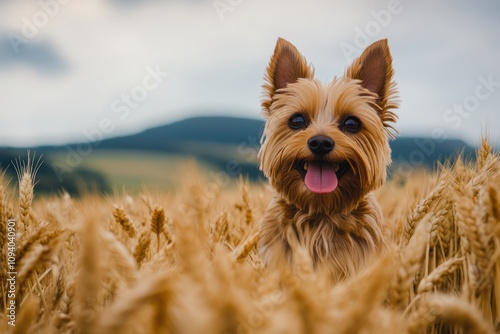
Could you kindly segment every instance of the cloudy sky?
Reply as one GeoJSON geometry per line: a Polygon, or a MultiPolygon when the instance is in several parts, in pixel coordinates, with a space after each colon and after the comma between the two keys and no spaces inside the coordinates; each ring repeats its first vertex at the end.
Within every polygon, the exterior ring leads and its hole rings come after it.
{"type": "Polygon", "coordinates": [[[80,141],[99,132],[108,137],[134,132],[191,116],[212,114],[259,118],[262,76],[278,36],[288,39],[315,65],[317,78],[326,82],[342,74],[346,66],[370,43],[388,37],[402,101],[397,127],[402,135],[432,135],[462,138],[476,144],[483,132],[500,144],[500,113],[500,1],[482,1],[373,0],[351,1],[314,0],[310,1],[213,0],[50,0],[32,1],[0,0],[0,146],[32,146],[80,141]]]}

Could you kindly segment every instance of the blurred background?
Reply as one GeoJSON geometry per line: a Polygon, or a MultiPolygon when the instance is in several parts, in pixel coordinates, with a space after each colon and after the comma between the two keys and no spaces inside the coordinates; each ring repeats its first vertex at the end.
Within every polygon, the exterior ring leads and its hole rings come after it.
{"type": "Polygon", "coordinates": [[[260,109],[262,77],[278,36],[291,41],[315,67],[317,78],[326,82],[343,74],[345,67],[371,43],[388,37],[401,99],[397,128],[401,135],[392,145],[394,162],[390,173],[404,173],[414,168],[431,167],[458,152],[471,155],[483,135],[488,135],[494,145],[499,146],[500,110],[500,2],[495,0],[475,1],[416,1],[406,0],[360,1],[168,0],[0,0],[0,166],[11,178],[15,175],[12,160],[26,157],[27,148],[43,155],[37,187],[39,193],[51,193],[65,190],[75,195],[88,191],[110,192],[113,187],[137,190],[144,186],[169,189],[188,175],[189,166],[196,164],[219,187],[227,186],[229,179],[243,175],[255,181],[262,177],[257,167],[257,154],[263,124],[260,109]]]}

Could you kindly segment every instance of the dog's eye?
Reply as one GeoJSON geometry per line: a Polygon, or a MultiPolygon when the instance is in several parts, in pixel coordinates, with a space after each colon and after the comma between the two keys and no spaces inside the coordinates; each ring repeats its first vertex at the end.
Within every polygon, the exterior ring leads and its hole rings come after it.
{"type": "Polygon", "coordinates": [[[300,114],[294,114],[289,120],[289,127],[292,129],[303,129],[307,127],[307,123],[306,118],[304,115],[300,114]]]}
{"type": "Polygon", "coordinates": [[[357,118],[353,116],[351,116],[347,118],[346,119],[342,125],[342,128],[350,132],[354,133],[358,132],[361,128],[361,121],[357,118]]]}

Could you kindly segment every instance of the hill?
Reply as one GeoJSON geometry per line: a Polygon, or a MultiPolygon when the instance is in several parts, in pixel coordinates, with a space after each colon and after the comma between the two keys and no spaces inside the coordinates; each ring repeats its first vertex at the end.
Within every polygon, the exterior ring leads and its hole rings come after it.
{"type": "MultiPolygon", "coordinates": [[[[231,176],[246,175],[253,180],[263,177],[258,168],[257,154],[264,125],[262,120],[214,116],[212,117],[195,117],[149,129],[139,133],[87,143],[75,143],[63,146],[45,146],[31,149],[44,156],[44,165],[39,169],[37,191],[43,193],[50,193],[56,190],[64,189],[73,194],[96,190],[100,192],[110,192],[110,184],[117,186],[130,186],[140,188],[146,175],[150,176],[145,184],[157,184],[152,180],[163,173],[167,176],[160,184],[165,187],[173,184],[176,176],[170,175],[174,169],[166,167],[174,161],[177,167],[190,160],[195,160],[201,163],[205,168],[214,172],[226,172],[231,176]],[[164,170],[150,171],[151,164],[161,164],[164,170]],[[112,163],[113,159],[120,162],[113,171],[106,167],[112,163]],[[121,171],[121,178],[116,178],[117,171],[121,171]]],[[[391,142],[393,164],[390,172],[405,171],[417,168],[434,169],[437,161],[442,162],[453,157],[462,152],[467,156],[473,156],[474,148],[459,140],[452,139],[437,141],[423,137],[400,137],[391,142]]],[[[11,177],[15,176],[13,167],[7,168],[12,160],[26,155],[26,149],[2,148],[0,152],[0,165],[11,177]]]]}
{"type": "Polygon", "coordinates": [[[108,139],[103,141],[99,146],[106,149],[118,149],[122,148],[129,149],[163,150],[178,151],[177,144],[188,142],[203,142],[229,144],[236,145],[248,141],[249,136],[255,137],[259,140],[263,130],[264,123],[262,120],[216,116],[210,117],[196,117],[149,129],[139,133],[127,136],[108,139]]]}

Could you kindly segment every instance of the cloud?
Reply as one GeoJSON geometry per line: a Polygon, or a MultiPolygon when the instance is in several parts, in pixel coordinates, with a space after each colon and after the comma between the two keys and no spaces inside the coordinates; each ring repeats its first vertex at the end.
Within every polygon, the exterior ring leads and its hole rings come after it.
{"type": "MultiPolygon", "coordinates": [[[[384,21],[379,16],[389,10],[390,1],[369,1],[351,2],[319,0],[307,2],[299,1],[224,1],[232,7],[221,17],[211,1],[148,1],[88,0],[84,2],[72,1],[60,7],[58,12],[29,44],[26,59],[0,55],[0,90],[7,92],[0,102],[0,110],[7,111],[0,126],[0,144],[30,145],[82,139],[82,130],[94,128],[102,118],[114,116],[111,105],[115,99],[126,93],[143,80],[146,67],[158,65],[170,74],[167,80],[140,104],[126,120],[116,120],[116,129],[111,135],[116,135],[214,110],[222,114],[259,117],[262,76],[278,36],[289,39],[315,65],[317,78],[326,81],[342,74],[349,62],[341,48],[342,43],[355,44],[357,34],[378,27],[378,31],[368,31],[367,42],[388,37],[402,99],[398,127],[402,134],[430,133],[436,126],[445,129],[450,136],[459,136],[471,140],[479,138],[482,124],[486,122],[493,128],[500,127],[500,91],[495,92],[478,106],[458,129],[454,129],[442,118],[445,111],[474,92],[479,76],[491,75],[500,81],[500,42],[496,36],[500,23],[497,18],[500,11],[494,0],[472,5],[465,1],[450,3],[401,0],[399,6],[403,9],[384,21]],[[45,52],[35,45],[43,45],[45,52]]],[[[37,1],[27,2],[0,2],[0,21],[4,32],[20,32],[24,18],[31,19],[41,8],[37,1]]]]}
{"type": "Polygon", "coordinates": [[[24,66],[32,68],[43,73],[49,73],[53,75],[67,70],[69,66],[61,56],[53,45],[48,41],[43,41],[35,43],[30,43],[23,37],[21,33],[15,33],[11,32],[7,35],[0,35],[0,68],[7,69],[13,69],[17,66],[24,66]]]}

